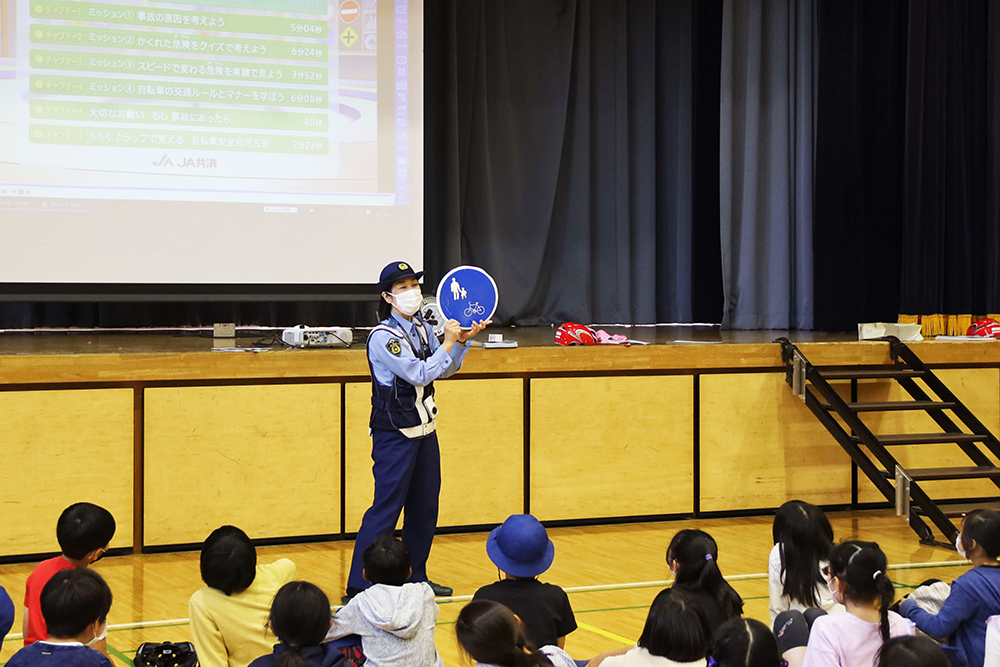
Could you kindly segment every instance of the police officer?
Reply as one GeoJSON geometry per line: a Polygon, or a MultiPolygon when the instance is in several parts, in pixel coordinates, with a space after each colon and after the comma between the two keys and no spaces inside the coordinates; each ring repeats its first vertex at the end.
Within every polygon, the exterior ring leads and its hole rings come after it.
{"type": "Polygon", "coordinates": [[[470,331],[463,331],[456,320],[446,322],[443,343],[439,343],[431,327],[417,315],[423,299],[418,281],[424,272],[415,272],[406,262],[395,262],[382,269],[379,282],[382,299],[379,304],[380,324],[372,330],[367,342],[368,358],[372,379],[372,407],[370,424],[375,491],[372,506],[365,514],[356,541],[344,602],[369,586],[363,575],[362,553],[376,538],[392,533],[405,506],[402,540],[411,551],[412,581],[427,581],[437,595],[451,595],[453,589],[428,581],[426,564],[436,527],[441,476],[433,382],[450,376],[459,370],[468,348],[466,342],[491,322],[474,322],[470,331]]]}

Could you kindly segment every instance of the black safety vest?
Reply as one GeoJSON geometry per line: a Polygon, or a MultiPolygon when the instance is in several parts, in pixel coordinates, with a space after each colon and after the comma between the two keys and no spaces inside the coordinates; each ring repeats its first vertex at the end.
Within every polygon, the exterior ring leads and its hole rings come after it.
{"type": "MultiPolygon", "coordinates": [[[[423,428],[421,433],[403,433],[409,437],[416,437],[433,432],[433,428],[427,430],[428,425],[433,424],[438,410],[434,403],[434,389],[433,382],[423,387],[415,386],[395,374],[391,385],[382,385],[377,381],[370,357],[368,361],[372,378],[372,407],[369,426],[373,430],[398,430],[423,428]]],[[[414,323],[418,328],[418,335],[422,342],[419,348],[415,347],[407,334],[393,317],[381,322],[372,332],[383,330],[400,339],[402,344],[407,345],[418,359],[425,360],[432,355],[424,322],[415,319],[414,323]]]]}

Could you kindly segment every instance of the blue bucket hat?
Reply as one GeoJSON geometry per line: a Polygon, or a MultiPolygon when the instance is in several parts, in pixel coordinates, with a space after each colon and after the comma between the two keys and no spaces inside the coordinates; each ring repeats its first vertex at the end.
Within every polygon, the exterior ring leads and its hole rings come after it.
{"type": "Polygon", "coordinates": [[[553,562],[555,548],[544,527],[535,517],[529,514],[520,514],[508,517],[503,524],[492,531],[487,539],[487,553],[492,562],[503,572],[519,577],[535,577],[547,570],[553,562]]]}

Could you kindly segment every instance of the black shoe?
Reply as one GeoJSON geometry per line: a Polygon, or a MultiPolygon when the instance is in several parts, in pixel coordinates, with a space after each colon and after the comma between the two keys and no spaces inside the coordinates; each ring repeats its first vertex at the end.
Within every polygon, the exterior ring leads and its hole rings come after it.
{"type": "Polygon", "coordinates": [[[346,605],[356,596],[362,591],[359,589],[349,587],[346,589],[346,593],[341,599],[342,605],[346,605]]]}
{"type": "Polygon", "coordinates": [[[454,592],[453,588],[441,585],[429,580],[427,582],[431,588],[435,596],[440,597],[448,597],[452,596],[454,592]]]}

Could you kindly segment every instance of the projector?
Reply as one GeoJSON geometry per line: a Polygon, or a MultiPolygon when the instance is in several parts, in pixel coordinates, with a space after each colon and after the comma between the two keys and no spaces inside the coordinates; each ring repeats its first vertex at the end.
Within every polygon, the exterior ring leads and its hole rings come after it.
{"type": "Polygon", "coordinates": [[[300,325],[282,331],[281,338],[285,344],[297,347],[316,347],[349,346],[353,340],[353,333],[351,329],[340,327],[309,327],[300,325]]]}

